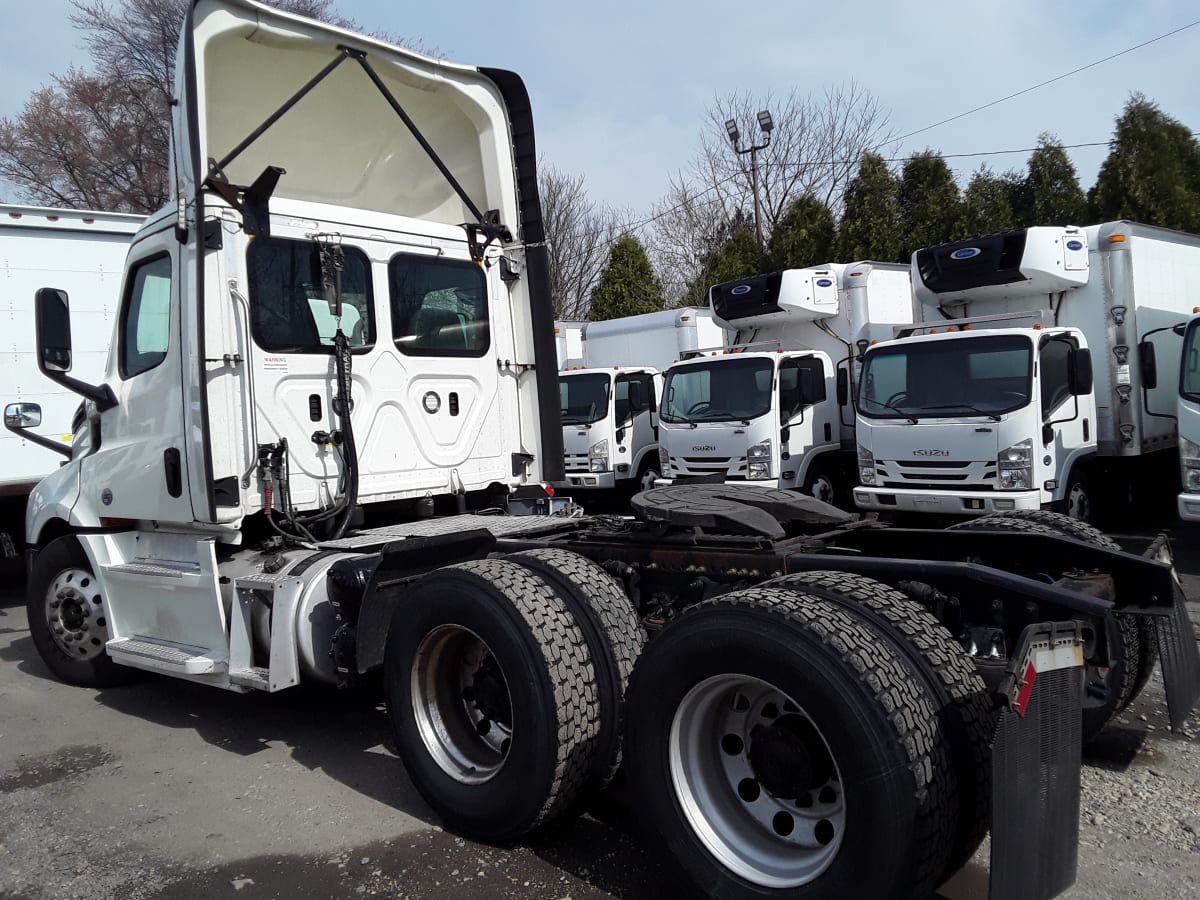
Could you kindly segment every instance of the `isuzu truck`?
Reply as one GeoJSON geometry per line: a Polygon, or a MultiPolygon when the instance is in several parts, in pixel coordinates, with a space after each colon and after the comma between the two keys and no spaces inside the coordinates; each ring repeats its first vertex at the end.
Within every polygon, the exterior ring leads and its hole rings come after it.
{"type": "Polygon", "coordinates": [[[43,424],[57,432],[40,439],[23,432],[0,431],[0,558],[14,555],[21,540],[26,499],[34,486],[69,454],[72,415],[79,403],[77,394],[42,377],[35,357],[34,294],[39,288],[55,283],[78,294],[82,300],[75,311],[81,326],[75,360],[78,372],[86,379],[98,380],[104,372],[126,253],[144,216],[0,204],[0,308],[5,326],[0,343],[0,382],[3,386],[3,401],[16,404],[11,413],[14,423],[30,428],[43,424]]]}
{"type": "Polygon", "coordinates": [[[1174,327],[1188,316],[1200,293],[1200,237],[1123,221],[1083,227],[1036,227],[917,250],[912,259],[913,287],[919,302],[920,324],[868,349],[858,396],[858,507],[869,510],[975,515],[1016,510],[1055,509],[1088,521],[1104,500],[1115,510],[1127,509],[1129,502],[1177,493],[1176,395],[1180,339],[1174,327]]]}
{"type": "Polygon", "coordinates": [[[864,261],[766,274],[712,286],[709,299],[716,317],[736,335],[733,345],[688,353],[668,371],[660,419],[660,470],[665,480],[702,477],[802,490],[826,502],[847,501],[855,464],[854,421],[850,387],[855,379],[857,358],[871,341],[891,335],[891,326],[915,321],[908,266],[864,261]]]}
{"type": "Polygon", "coordinates": [[[726,332],[714,318],[711,310],[686,307],[584,324],[582,335],[583,366],[566,366],[559,379],[563,434],[565,477],[559,485],[573,490],[627,488],[635,491],[652,487],[659,477],[659,443],[658,402],[662,392],[662,370],[699,347],[726,344],[726,332]]]}
{"type": "Polygon", "coordinates": [[[71,376],[76,326],[65,290],[38,290],[36,355],[43,374],[84,397],[67,462],[38,483],[27,510],[30,643],[57,678],[112,689],[144,670],[237,693],[286,691],[306,682],[356,689],[382,684],[398,755],[415,787],[445,826],[483,841],[509,841],[581,809],[624,767],[651,857],[676,868],[684,891],[722,896],[925,899],[992,834],[992,900],[1045,900],[1075,878],[1081,745],[1132,699],[1155,661],[1135,638],[1145,630],[1159,647],[1171,726],[1181,727],[1200,692],[1200,662],[1165,537],[1134,556],[1052,514],[1037,522],[982,519],[967,530],[898,530],[860,521],[797,492],[716,485],[667,486],[632,498],[633,517],[546,516],[544,481],[560,477],[562,455],[551,303],[529,98],[516,74],[444,63],[247,0],[194,0],[181,34],[173,134],[178,201],[143,225],[129,250],[109,365],[96,383],[71,376]],[[1134,632],[1134,642],[1109,640],[1110,624],[1134,632]]]}

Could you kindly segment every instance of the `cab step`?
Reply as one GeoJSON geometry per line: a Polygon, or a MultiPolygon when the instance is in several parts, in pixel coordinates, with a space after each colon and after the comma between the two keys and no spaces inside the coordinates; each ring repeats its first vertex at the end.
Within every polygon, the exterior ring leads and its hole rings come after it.
{"type": "Polygon", "coordinates": [[[175,675],[188,676],[215,675],[223,673],[227,670],[227,661],[224,653],[206,648],[158,640],[140,635],[129,638],[117,638],[106,643],[106,651],[114,661],[133,667],[175,675]]]}

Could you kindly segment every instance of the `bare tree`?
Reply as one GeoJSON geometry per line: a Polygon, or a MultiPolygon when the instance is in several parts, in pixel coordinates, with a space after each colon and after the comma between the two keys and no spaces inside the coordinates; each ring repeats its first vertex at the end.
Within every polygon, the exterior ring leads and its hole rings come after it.
{"type": "Polygon", "coordinates": [[[794,90],[782,98],[769,93],[760,99],[743,92],[718,98],[706,114],[699,151],[687,169],[673,178],[669,192],[656,207],[654,236],[647,241],[668,298],[679,298],[701,271],[703,257],[713,249],[713,241],[728,233],[730,224],[754,210],[750,154],[734,153],[725,124],[730,119],[738,125],[744,148],[747,142],[763,143],[756,113],[764,108],[771,113],[774,125],[769,145],[756,153],[764,243],[798,197],[812,195],[840,216],[843,195],[863,153],[890,143],[892,137],[886,112],[869,92],[852,81],[805,96],[794,90]]]}
{"type": "Polygon", "coordinates": [[[587,196],[583,175],[569,175],[540,159],[538,174],[539,191],[548,246],[551,286],[555,317],[564,320],[581,320],[587,318],[590,296],[608,260],[611,247],[620,235],[616,213],[608,207],[599,206],[587,196]]]}
{"type": "MultiPolygon", "coordinates": [[[[51,83],[35,91],[16,118],[0,120],[0,178],[8,181],[29,201],[51,205],[150,213],[169,200],[168,165],[170,142],[170,108],[179,31],[191,0],[123,0],[118,4],[101,0],[72,0],[72,20],[92,58],[92,71],[71,70],[64,75],[51,76],[51,83]]],[[[267,0],[279,8],[355,30],[356,24],[333,11],[334,0],[267,0]]],[[[379,33],[380,38],[397,42],[393,37],[379,33]]]]}

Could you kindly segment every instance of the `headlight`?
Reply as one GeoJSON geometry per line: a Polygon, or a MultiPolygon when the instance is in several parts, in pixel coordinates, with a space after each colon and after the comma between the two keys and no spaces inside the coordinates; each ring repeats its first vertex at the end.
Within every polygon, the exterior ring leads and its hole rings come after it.
{"type": "Polygon", "coordinates": [[[1200,445],[1181,436],[1179,440],[1179,448],[1183,488],[1186,493],[1200,493],[1200,445]]]}
{"type": "Polygon", "coordinates": [[[609,468],[609,443],[607,439],[603,439],[590,446],[588,451],[589,461],[589,471],[594,472],[606,472],[609,468]]]}
{"type": "Polygon", "coordinates": [[[669,455],[667,449],[660,445],[658,449],[659,467],[659,473],[664,477],[669,477],[669,455]]]}
{"type": "Polygon", "coordinates": [[[771,440],[767,439],[748,448],[747,453],[748,470],[747,474],[748,480],[764,480],[771,477],[771,440]]]}
{"type": "Polygon", "coordinates": [[[1027,439],[1001,451],[998,456],[998,490],[1029,490],[1032,486],[1032,439],[1027,439]]]}
{"type": "Polygon", "coordinates": [[[857,445],[857,451],[860,483],[867,486],[876,484],[876,474],[875,463],[872,452],[861,445],[857,445]]]}

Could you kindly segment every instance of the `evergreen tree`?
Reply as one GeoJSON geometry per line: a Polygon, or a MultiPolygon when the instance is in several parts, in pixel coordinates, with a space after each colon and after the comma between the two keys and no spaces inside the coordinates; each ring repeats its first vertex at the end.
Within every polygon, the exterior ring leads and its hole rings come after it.
{"type": "Polygon", "coordinates": [[[1195,232],[1200,231],[1200,145],[1186,126],[1162,112],[1157,105],[1135,92],[1118,118],[1108,157],[1102,165],[1097,180],[1088,197],[1094,220],[1103,221],[1125,218],[1156,225],[1195,232]]]}
{"type": "Polygon", "coordinates": [[[898,182],[885,161],[878,153],[863,153],[857,174],[848,185],[845,196],[843,216],[837,232],[836,257],[843,262],[871,259],[886,261],[901,257],[899,226],[898,182]]]}
{"type": "Polygon", "coordinates": [[[611,319],[657,311],[664,308],[664,301],[660,282],[655,276],[643,246],[635,237],[626,233],[613,244],[609,260],[591,294],[589,318],[594,321],[611,319]]]}
{"type": "Polygon", "coordinates": [[[1087,201],[1078,181],[1076,170],[1057,138],[1048,132],[1039,136],[1038,147],[1030,157],[1024,185],[1024,195],[1027,205],[1021,212],[1022,225],[1082,225],[1088,220],[1087,201]]]}
{"type": "Polygon", "coordinates": [[[753,222],[739,210],[732,220],[719,230],[723,236],[703,258],[700,272],[690,283],[681,301],[681,305],[708,306],[708,289],[713,285],[761,273],[768,268],[759,251],[753,222]]]}
{"type": "Polygon", "coordinates": [[[934,150],[926,150],[910,157],[904,165],[898,190],[898,202],[900,226],[900,251],[896,258],[900,261],[907,261],[915,250],[945,242],[953,238],[960,215],[959,191],[950,168],[934,150]]]}
{"type": "Polygon", "coordinates": [[[1012,194],[1013,178],[1002,175],[995,175],[986,164],[974,173],[963,196],[961,206],[962,212],[954,238],[967,238],[1010,230],[1016,226],[1012,205],[1012,194]]]}
{"type": "Polygon", "coordinates": [[[835,232],[833,214],[827,206],[811,194],[806,194],[793,201],[774,230],[768,243],[765,262],[767,270],[780,270],[790,268],[801,268],[828,263],[832,257],[835,232]]]}

